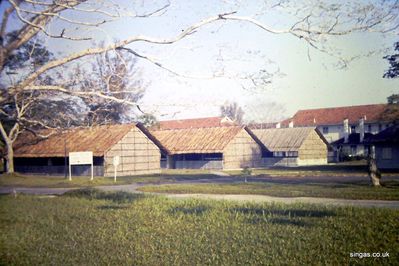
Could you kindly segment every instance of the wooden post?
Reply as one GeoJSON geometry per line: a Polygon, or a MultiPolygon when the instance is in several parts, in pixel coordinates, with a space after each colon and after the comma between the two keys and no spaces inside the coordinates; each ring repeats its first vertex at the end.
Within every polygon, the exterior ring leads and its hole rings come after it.
{"type": "Polygon", "coordinates": [[[120,158],[119,156],[115,156],[113,157],[114,173],[114,182],[116,182],[117,168],[120,162],[120,158]]]}
{"type": "Polygon", "coordinates": [[[69,162],[69,181],[71,181],[72,180],[71,175],[71,165],[69,162]]]}
{"type": "Polygon", "coordinates": [[[89,180],[93,181],[94,177],[94,170],[93,161],[91,164],[91,179],[89,180]]]}

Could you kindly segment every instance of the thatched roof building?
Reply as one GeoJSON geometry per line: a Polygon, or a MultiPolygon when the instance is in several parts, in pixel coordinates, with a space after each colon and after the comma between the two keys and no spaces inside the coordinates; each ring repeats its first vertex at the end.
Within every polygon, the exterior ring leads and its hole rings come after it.
{"type": "MultiPolygon", "coordinates": [[[[19,137],[14,146],[14,154],[16,166],[16,170],[22,172],[39,173],[62,174],[66,171],[65,166],[65,158],[68,157],[69,152],[89,151],[93,152],[95,171],[96,175],[104,175],[109,176],[113,174],[113,157],[118,155],[121,159],[118,168],[119,175],[123,175],[146,174],[160,171],[160,147],[153,142],[153,138],[145,128],[139,124],[125,124],[123,125],[112,125],[96,126],[89,128],[76,128],[58,132],[46,130],[41,132],[37,135],[27,132],[19,137]],[[48,137],[39,137],[39,135],[47,135],[48,137]]],[[[77,171],[82,175],[86,170],[77,171]]],[[[76,169],[85,169],[85,167],[77,167],[76,169]]]]}
{"type": "Polygon", "coordinates": [[[312,127],[303,127],[301,128],[285,128],[263,129],[253,129],[252,132],[262,143],[267,148],[268,152],[264,154],[263,162],[265,166],[277,165],[286,166],[311,165],[318,164],[327,164],[328,143],[320,132],[316,129],[312,127]]]}
{"type": "Polygon", "coordinates": [[[17,141],[14,146],[14,157],[64,157],[66,149],[68,152],[81,151],[92,151],[94,156],[102,156],[114,145],[119,141],[135,126],[130,124],[126,124],[124,125],[110,125],[98,126],[90,128],[85,127],[70,129],[58,132],[57,131],[45,130],[39,132],[35,136],[32,132],[28,132],[22,135],[17,141]],[[40,137],[42,136],[49,136],[47,137],[40,137]]]}
{"type": "Polygon", "coordinates": [[[165,149],[168,155],[166,166],[169,168],[174,168],[237,169],[245,167],[255,167],[259,165],[262,152],[261,147],[251,135],[248,129],[237,126],[231,126],[227,127],[218,127],[196,128],[151,131],[151,133],[160,143],[165,149]]]}

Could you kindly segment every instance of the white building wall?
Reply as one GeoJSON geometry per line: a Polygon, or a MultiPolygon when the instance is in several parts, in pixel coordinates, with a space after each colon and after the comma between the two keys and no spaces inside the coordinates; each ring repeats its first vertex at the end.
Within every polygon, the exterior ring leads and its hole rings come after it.
{"type": "Polygon", "coordinates": [[[321,125],[316,128],[322,133],[326,140],[330,143],[339,139],[343,137],[343,125],[321,125]],[[323,129],[324,127],[328,127],[328,133],[323,133],[323,129]]]}
{"type": "MultiPolygon", "coordinates": [[[[342,125],[321,125],[317,126],[317,128],[323,135],[329,143],[333,142],[344,137],[343,127],[343,123],[342,125]],[[323,132],[323,127],[328,127],[328,132],[327,134],[323,132]]],[[[365,122],[365,133],[369,133],[376,134],[383,130],[387,127],[387,123],[369,123],[365,122]]],[[[349,132],[352,133],[359,133],[359,127],[358,123],[352,123],[348,126],[350,127],[355,126],[355,132],[349,132]]]]}

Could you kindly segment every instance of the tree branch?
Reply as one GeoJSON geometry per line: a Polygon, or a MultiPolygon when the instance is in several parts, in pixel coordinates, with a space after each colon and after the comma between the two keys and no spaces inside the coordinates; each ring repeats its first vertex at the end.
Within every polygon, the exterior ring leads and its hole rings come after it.
{"type": "Polygon", "coordinates": [[[24,91],[56,91],[71,95],[73,95],[81,97],[98,97],[103,99],[110,100],[115,102],[132,106],[137,107],[138,105],[137,103],[124,99],[120,99],[116,97],[103,94],[101,92],[95,91],[75,91],[64,88],[60,86],[45,85],[41,86],[39,85],[37,86],[28,86],[24,88],[24,91]]]}

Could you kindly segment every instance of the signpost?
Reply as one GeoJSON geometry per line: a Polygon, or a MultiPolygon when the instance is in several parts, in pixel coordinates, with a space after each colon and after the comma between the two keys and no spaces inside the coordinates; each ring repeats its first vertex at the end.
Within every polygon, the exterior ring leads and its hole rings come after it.
{"type": "Polygon", "coordinates": [[[70,182],[72,180],[71,175],[71,166],[74,165],[85,165],[90,164],[91,166],[91,179],[89,180],[93,180],[93,152],[89,151],[85,152],[69,152],[69,178],[70,182]]]}
{"type": "Polygon", "coordinates": [[[116,182],[117,170],[117,166],[118,166],[120,162],[120,158],[119,156],[115,156],[113,157],[114,173],[114,182],[116,182]]]}

